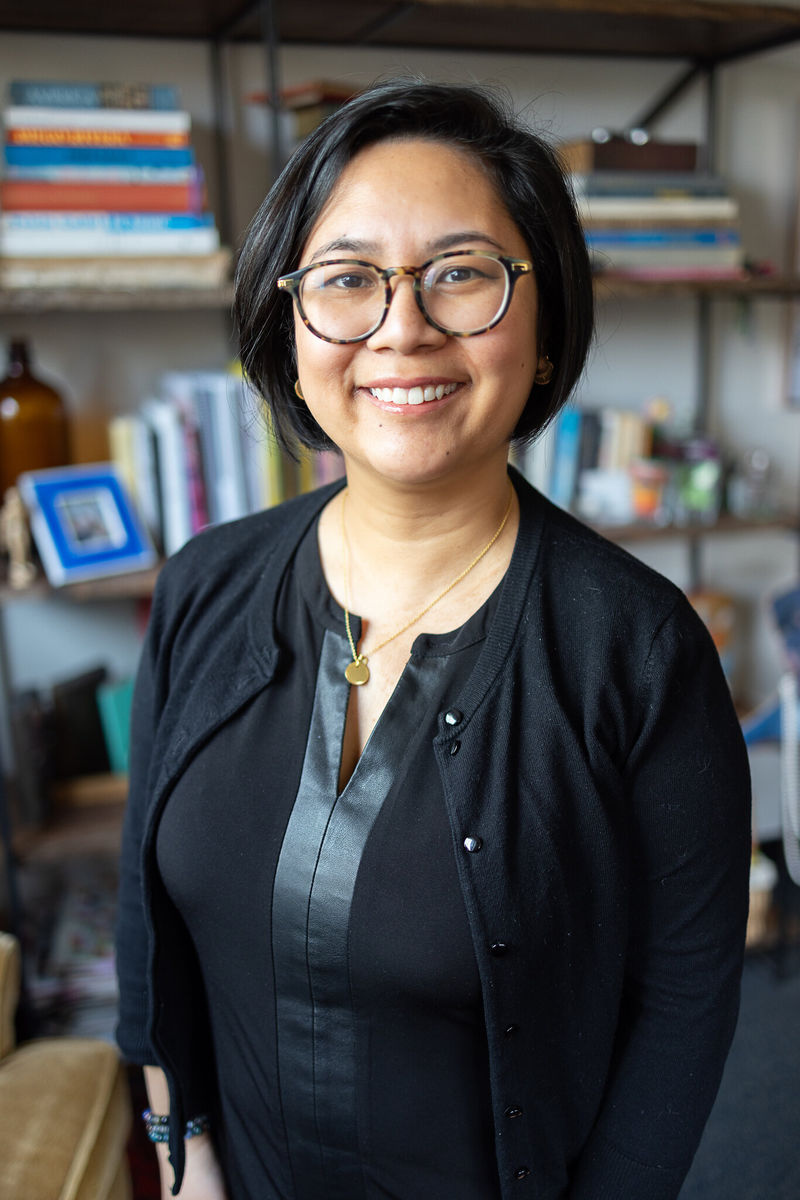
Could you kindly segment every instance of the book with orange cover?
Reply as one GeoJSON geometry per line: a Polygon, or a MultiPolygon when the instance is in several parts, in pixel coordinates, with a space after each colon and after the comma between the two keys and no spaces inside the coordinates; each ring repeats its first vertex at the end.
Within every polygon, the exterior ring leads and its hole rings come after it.
{"type": "Polygon", "coordinates": [[[56,183],[37,180],[7,179],[0,183],[0,206],[6,212],[38,211],[43,212],[165,212],[202,212],[205,204],[205,184],[199,171],[189,183],[127,183],[64,181],[56,183]]]}
{"type": "Polygon", "coordinates": [[[29,127],[7,129],[6,140],[8,145],[60,146],[125,147],[130,146],[187,147],[190,143],[188,132],[169,132],[128,129],[64,128],[29,127]]]}

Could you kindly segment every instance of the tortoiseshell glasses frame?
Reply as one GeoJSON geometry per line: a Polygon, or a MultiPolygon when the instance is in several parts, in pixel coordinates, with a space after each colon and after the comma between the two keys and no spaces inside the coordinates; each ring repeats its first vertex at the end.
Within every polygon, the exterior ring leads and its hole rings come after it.
{"type": "Polygon", "coordinates": [[[444,251],[432,257],[418,267],[404,266],[381,268],[365,260],[345,258],[318,261],[282,276],[277,281],[277,287],[292,296],[302,321],[312,334],[329,343],[341,345],[358,343],[367,340],[382,326],[388,314],[393,294],[390,281],[394,277],[409,277],[412,281],[415,301],[425,320],[432,326],[446,335],[462,338],[477,336],[496,326],[507,313],[517,280],[523,276],[534,273],[531,261],[479,250],[444,251]],[[505,274],[505,288],[497,309],[489,320],[474,328],[464,329],[454,328],[437,321],[426,308],[424,278],[430,270],[438,265],[470,258],[483,259],[501,265],[505,274]],[[364,332],[352,337],[335,337],[321,331],[310,320],[303,304],[303,288],[309,273],[334,267],[357,268],[367,272],[370,278],[383,285],[383,308],[379,315],[364,332]]]}

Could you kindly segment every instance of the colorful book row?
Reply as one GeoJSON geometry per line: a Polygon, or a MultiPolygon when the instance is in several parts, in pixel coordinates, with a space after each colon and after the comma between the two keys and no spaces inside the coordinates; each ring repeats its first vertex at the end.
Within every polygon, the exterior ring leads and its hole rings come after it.
{"type": "Polygon", "coordinates": [[[112,456],[145,523],[158,547],[167,555],[174,553],[193,535],[209,525],[232,520],[278,503],[288,496],[342,475],[341,458],[336,454],[309,455],[296,467],[281,454],[261,409],[240,376],[229,372],[170,372],[161,379],[158,395],[145,401],[136,413],[113,418],[109,430],[112,456]]]}

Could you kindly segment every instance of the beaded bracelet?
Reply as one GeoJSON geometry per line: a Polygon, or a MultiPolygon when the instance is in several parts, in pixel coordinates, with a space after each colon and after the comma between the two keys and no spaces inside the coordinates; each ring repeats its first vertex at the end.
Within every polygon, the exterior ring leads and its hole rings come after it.
{"type": "MultiPolygon", "coordinates": [[[[147,1108],[142,1114],[147,1136],[151,1142],[156,1143],[168,1142],[170,1134],[170,1118],[168,1114],[155,1114],[147,1108]]],[[[204,1114],[187,1120],[183,1138],[188,1139],[199,1135],[208,1131],[210,1124],[208,1117],[204,1114]]]]}

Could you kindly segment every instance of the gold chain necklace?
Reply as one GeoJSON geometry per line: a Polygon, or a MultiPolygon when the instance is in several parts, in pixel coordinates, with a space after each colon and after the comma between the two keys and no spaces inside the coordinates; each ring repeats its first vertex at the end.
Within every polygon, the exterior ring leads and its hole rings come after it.
{"type": "MultiPolygon", "coordinates": [[[[350,685],[361,686],[369,681],[370,675],[367,656],[357,651],[351,630],[349,608],[349,556],[344,521],[345,503],[348,489],[346,487],[342,493],[342,502],[340,508],[342,549],[344,568],[344,589],[345,599],[344,610],[346,631],[352,655],[352,659],[345,670],[345,678],[350,685]]],[[[470,573],[485,556],[501,535],[510,515],[513,497],[513,485],[509,482],[509,497],[501,523],[489,541],[472,561],[432,600],[426,606],[394,633],[382,641],[370,651],[373,655],[410,628],[470,573]]]]}

